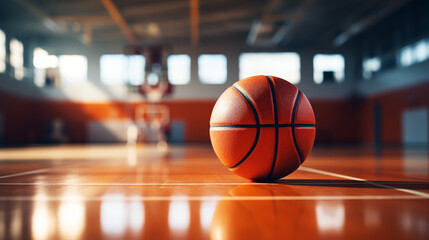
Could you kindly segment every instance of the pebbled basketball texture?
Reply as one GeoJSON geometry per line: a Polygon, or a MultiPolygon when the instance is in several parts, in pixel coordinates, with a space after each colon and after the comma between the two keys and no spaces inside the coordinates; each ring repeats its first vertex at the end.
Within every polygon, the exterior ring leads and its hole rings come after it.
{"type": "Polygon", "coordinates": [[[218,99],[213,109],[210,121],[210,139],[215,152],[221,162],[233,172],[242,177],[254,180],[274,180],[279,179],[295,171],[304,161],[311,151],[314,141],[316,132],[315,121],[313,110],[306,96],[292,84],[278,77],[258,75],[240,80],[226,90],[218,99]]]}

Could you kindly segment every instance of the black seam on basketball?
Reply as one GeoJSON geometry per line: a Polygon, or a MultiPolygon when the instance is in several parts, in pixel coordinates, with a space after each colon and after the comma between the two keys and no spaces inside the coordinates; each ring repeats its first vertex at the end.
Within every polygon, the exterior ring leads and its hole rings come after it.
{"type": "Polygon", "coordinates": [[[259,139],[260,129],[260,124],[259,117],[257,111],[255,107],[251,101],[249,97],[236,87],[235,86],[231,86],[235,89],[244,97],[250,106],[254,114],[256,122],[256,130],[257,130],[254,142],[252,146],[248,152],[238,163],[231,167],[229,168],[232,169],[237,167],[247,159],[253,151],[259,139]]]}
{"type": "Polygon", "coordinates": [[[293,109],[291,122],[292,124],[291,130],[292,132],[292,136],[295,148],[297,152],[299,157],[300,163],[301,164],[303,163],[303,159],[299,149],[295,134],[295,128],[294,124],[296,112],[297,107],[299,100],[299,99],[301,92],[298,90],[297,96],[295,101],[293,109]]]}
{"type": "Polygon", "coordinates": [[[299,127],[310,128],[315,127],[315,124],[276,124],[262,124],[258,125],[254,124],[238,124],[234,125],[210,125],[210,128],[255,128],[260,127],[264,128],[269,127],[280,127],[278,128],[285,127],[299,127]]]}
{"type": "Polygon", "coordinates": [[[273,108],[274,112],[275,130],[275,141],[274,152],[273,161],[270,172],[268,176],[268,179],[271,179],[275,168],[278,151],[278,141],[279,133],[278,122],[278,118],[277,105],[276,98],[273,81],[272,80],[269,76],[266,76],[267,79],[269,83],[272,99],[273,108]]]}

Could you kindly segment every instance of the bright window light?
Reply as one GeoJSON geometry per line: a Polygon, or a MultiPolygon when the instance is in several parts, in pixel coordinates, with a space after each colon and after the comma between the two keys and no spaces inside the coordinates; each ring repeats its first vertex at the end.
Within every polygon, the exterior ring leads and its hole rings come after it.
{"type": "Polygon", "coordinates": [[[400,62],[401,66],[406,67],[412,65],[414,62],[413,50],[411,46],[404,47],[406,48],[401,49],[400,56],[400,62]]]}
{"type": "Polygon", "coordinates": [[[218,202],[219,201],[204,201],[200,202],[200,225],[205,231],[209,231],[213,220],[213,216],[215,212],[218,202]]]}
{"type": "Polygon", "coordinates": [[[339,54],[316,54],[314,57],[313,61],[314,75],[314,79],[315,83],[320,84],[324,81],[324,72],[333,72],[336,82],[342,82],[344,79],[344,75],[345,61],[343,56],[339,54]]]}
{"type": "Polygon", "coordinates": [[[6,68],[6,37],[5,33],[1,30],[0,31],[0,73],[1,73],[5,72],[6,68]]]}
{"type": "Polygon", "coordinates": [[[41,87],[45,86],[46,82],[46,69],[52,68],[53,69],[58,67],[58,57],[54,55],[49,55],[47,51],[41,48],[35,48],[33,52],[34,77],[34,82],[37,86],[41,87]]]}
{"type": "Polygon", "coordinates": [[[139,85],[143,84],[144,80],[144,76],[145,58],[141,55],[130,55],[132,56],[127,56],[128,64],[127,62],[128,72],[128,82],[132,85],[139,85]]]}
{"type": "Polygon", "coordinates": [[[144,74],[145,58],[140,55],[134,55],[128,56],[121,54],[107,54],[101,56],[100,61],[100,72],[101,82],[107,85],[119,85],[129,83],[133,85],[141,85],[144,81],[144,74]]]}
{"type": "Polygon", "coordinates": [[[427,40],[422,40],[418,42],[417,42],[414,47],[414,53],[416,62],[421,62],[427,60],[429,57],[429,41],[427,40]]]}
{"type": "Polygon", "coordinates": [[[191,75],[190,71],[191,67],[191,60],[189,56],[190,55],[182,54],[177,54],[175,55],[170,55],[167,59],[168,75],[168,79],[171,84],[178,85],[182,85],[190,83],[191,75]]]}
{"type": "Polygon", "coordinates": [[[87,58],[82,55],[63,55],[59,57],[59,71],[60,75],[61,83],[67,85],[73,85],[82,84],[87,81],[87,58]]]}
{"type": "Polygon", "coordinates": [[[45,86],[46,84],[46,70],[44,69],[39,68],[35,68],[34,71],[34,82],[36,86],[41,87],[45,86]]]}
{"type": "Polygon", "coordinates": [[[33,56],[34,74],[34,82],[36,86],[43,87],[46,83],[46,70],[45,63],[44,59],[46,59],[48,55],[48,52],[41,48],[35,48],[33,52],[33,56]]]}
{"type": "Polygon", "coordinates": [[[126,56],[121,54],[118,54],[114,55],[102,55],[100,61],[100,72],[101,82],[108,85],[120,84],[124,84],[126,83],[127,71],[126,73],[127,65],[126,56]]]}
{"type": "Polygon", "coordinates": [[[198,73],[200,81],[205,84],[224,84],[227,80],[227,59],[225,55],[219,54],[204,54],[199,56],[198,61],[198,73]]]}
{"type": "Polygon", "coordinates": [[[413,44],[406,46],[400,50],[399,55],[399,62],[400,66],[405,67],[421,62],[425,61],[425,60],[429,59],[429,40],[425,39],[423,39],[413,44]]]}
{"type": "Polygon", "coordinates": [[[240,55],[239,60],[239,78],[241,79],[252,76],[257,75],[271,75],[279,77],[285,79],[294,84],[299,83],[301,78],[300,67],[300,56],[296,53],[288,53],[285,52],[281,53],[244,53],[240,55]]]}
{"type": "Polygon", "coordinates": [[[33,64],[35,68],[43,69],[50,68],[57,68],[58,66],[58,57],[54,55],[49,55],[48,52],[41,48],[35,48],[33,54],[33,64]]]}
{"type": "Polygon", "coordinates": [[[190,225],[190,209],[189,202],[184,200],[176,200],[170,202],[168,214],[168,222],[170,230],[174,233],[174,237],[175,236],[185,233],[188,229],[190,225]]]}
{"type": "Polygon", "coordinates": [[[14,77],[19,80],[22,80],[24,76],[23,56],[23,45],[19,40],[13,39],[10,42],[10,63],[14,70],[14,77]]]}
{"type": "Polygon", "coordinates": [[[374,58],[368,58],[363,60],[363,76],[365,79],[369,79],[371,78],[373,73],[379,71],[381,68],[381,62],[380,58],[376,57],[372,57],[374,58]]]}

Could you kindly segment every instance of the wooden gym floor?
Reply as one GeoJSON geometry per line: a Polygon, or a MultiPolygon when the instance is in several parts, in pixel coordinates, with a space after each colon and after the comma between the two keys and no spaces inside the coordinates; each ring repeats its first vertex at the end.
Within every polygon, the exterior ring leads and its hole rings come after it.
{"type": "Polygon", "coordinates": [[[129,146],[121,145],[67,146],[0,149],[0,239],[159,239],[429,239],[429,158],[426,150],[386,150],[377,156],[371,149],[314,149],[309,158],[296,172],[274,183],[260,183],[252,182],[234,175],[218,161],[210,145],[171,146],[168,150],[159,151],[156,146],[148,145],[129,146]]]}

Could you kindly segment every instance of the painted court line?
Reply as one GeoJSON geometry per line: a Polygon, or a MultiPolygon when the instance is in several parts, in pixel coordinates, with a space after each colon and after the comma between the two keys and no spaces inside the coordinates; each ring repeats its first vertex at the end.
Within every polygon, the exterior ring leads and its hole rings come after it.
{"type": "Polygon", "coordinates": [[[429,194],[427,193],[422,192],[408,189],[400,188],[393,187],[388,185],[377,183],[364,179],[335,173],[316,169],[307,167],[300,167],[299,169],[304,171],[325,175],[342,178],[356,181],[363,182],[380,187],[395,190],[402,192],[403,192],[426,198],[429,198],[429,194]]]}
{"type": "Polygon", "coordinates": [[[302,200],[378,200],[391,200],[414,199],[428,199],[428,197],[405,195],[378,195],[374,196],[187,196],[189,197],[181,196],[126,196],[122,197],[114,196],[78,197],[68,196],[46,196],[40,197],[28,196],[0,197],[0,201],[68,201],[72,200],[91,201],[219,201],[223,200],[228,201],[256,201],[279,200],[283,201],[302,200]]]}
{"type": "MultiPolygon", "coordinates": [[[[297,179],[288,179],[292,181],[289,183],[286,181],[281,183],[271,182],[273,183],[255,182],[241,182],[237,183],[229,182],[230,183],[211,182],[201,183],[203,182],[187,183],[161,183],[157,182],[149,183],[126,183],[128,182],[120,183],[105,183],[83,182],[0,182],[0,186],[227,186],[250,185],[263,185],[267,186],[282,185],[306,186],[309,184],[318,184],[319,182],[315,180],[314,182],[309,181],[303,183],[299,183],[293,182],[297,179]]],[[[353,182],[324,182],[323,185],[359,185],[363,183],[360,181],[353,182]]],[[[423,182],[421,183],[413,182],[408,184],[414,185],[416,184],[429,185],[429,182],[423,182]]]]}
{"type": "MultiPolygon", "coordinates": [[[[255,182],[243,183],[83,183],[85,182],[79,183],[55,182],[30,182],[32,183],[26,182],[9,182],[5,183],[0,183],[0,186],[228,186],[251,185],[263,185],[267,186],[282,185],[291,185],[298,186],[302,185],[305,186],[313,182],[299,183],[293,183],[288,184],[287,182],[283,183],[259,183],[255,182]]],[[[344,183],[322,183],[325,185],[356,185],[363,184],[360,182],[348,182],[344,183]]],[[[412,184],[425,184],[429,185],[429,183],[409,183],[412,184]]],[[[313,184],[319,184],[316,180],[313,184]]]]}
{"type": "Polygon", "coordinates": [[[32,183],[25,182],[20,183],[0,183],[0,186],[226,186],[249,185],[265,185],[265,183],[258,183],[254,182],[246,183],[78,183],[56,182],[30,182],[32,183]]]}
{"type": "Polygon", "coordinates": [[[14,177],[28,175],[40,173],[46,172],[58,167],[52,167],[50,168],[46,168],[34,170],[28,171],[23,172],[19,173],[12,174],[0,176],[0,179],[2,179],[14,177]]]}
{"type": "MultiPolygon", "coordinates": [[[[224,183],[218,182],[208,182],[204,183],[200,182],[190,183],[189,182],[185,183],[175,182],[177,183],[161,183],[157,182],[147,183],[130,183],[126,182],[120,183],[112,183],[78,182],[0,182],[0,186],[229,186],[250,185],[279,186],[283,185],[306,186],[309,184],[315,184],[316,186],[319,182],[316,180],[313,182],[310,181],[302,183],[293,182],[297,179],[289,179],[292,181],[289,183],[286,181],[281,183],[271,182],[273,183],[255,182],[228,182],[224,183]]],[[[324,182],[323,185],[359,185],[363,183],[370,184],[362,181],[355,180],[355,182],[324,182]]],[[[411,184],[418,184],[429,185],[429,182],[421,182],[423,183],[412,182],[411,184]]]]}
{"type": "Polygon", "coordinates": [[[64,165],[52,167],[39,169],[27,171],[19,173],[12,174],[0,176],[0,179],[2,179],[14,177],[29,175],[41,173],[43,173],[56,169],[68,167],[76,165],[77,164],[66,164],[68,165],[64,165]]]}

